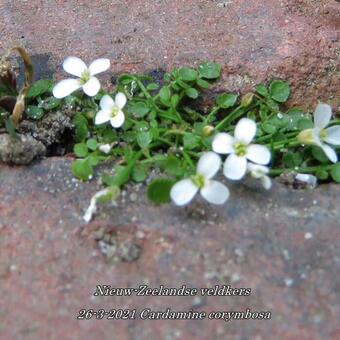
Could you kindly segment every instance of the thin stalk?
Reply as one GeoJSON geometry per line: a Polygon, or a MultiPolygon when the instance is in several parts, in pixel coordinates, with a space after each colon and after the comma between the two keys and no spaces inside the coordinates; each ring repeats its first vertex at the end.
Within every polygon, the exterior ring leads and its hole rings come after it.
{"type": "Polygon", "coordinates": [[[330,165],[323,165],[308,167],[296,167],[290,168],[274,169],[270,170],[270,175],[275,176],[281,175],[282,173],[287,172],[297,172],[311,174],[316,172],[319,170],[330,170],[334,165],[332,164],[330,165]]]}

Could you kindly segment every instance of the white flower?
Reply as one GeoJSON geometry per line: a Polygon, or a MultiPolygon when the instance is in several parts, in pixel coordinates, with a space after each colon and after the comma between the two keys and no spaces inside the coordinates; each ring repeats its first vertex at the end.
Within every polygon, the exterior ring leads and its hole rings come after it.
{"type": "Polygon", "coordinates": [[[269,173],[269,168],[265,166],[261,165],[254,164],[249,162],[247,165],[247,171],[250,175],[252,177],[256,179],[260,179],[263,186],[266,190],[269,190],[271,188],[272,184],[270,177],[266,175],[269,173]]]}
{"type": "Polygon", "coordinates": [[[111,151],[112,147],[112,144],[103,144],[99,146],[99,150],[104,153],[107,154],[111,151]]]}
{"type": "Polygon", "coordinates": [[[326,129],[326,127],[329,123],[331,118],[332,112],[331,108],[328,104],[319,103],[316,108],[314,114],[314,128],[304,130],[300,132],[297,138],[300,143],[305,144],[313,144],[319,146],[324,152],[331,162],[336,163],[338,158],[336,153],[333,148],[326,144],[326,143],[334,145],[340,145],[340,126],[333,126],[326,129]]]}
{"type": "Polygon", "coordinates": [[[90,204],[85,213],[83,217],[83,218],[85,221],[86,222],[90,222],[92,218],[93,214],[95,214],[97,209],[96,205],[97,203],[98,198],[108,195],[110,192],[110,190],[108,189],[103,189],[95,194],[91,199],[90,204]]]}
{"type": "Polygon", "coordinates": [[[96,125],[104,123],[110,121],[113,128],[118,128],[124,124],[125,118],[124,112],[122,110],[125,105],[127,100],[125,95],[122,93],[117,93],[114,101],[109,95],[104,95],[101,100],[100,103],[101,110],[97,114],[95,118],[95,123],[96,125]]]}
{"type": "Polygon", "coordinates": [[[69,95],[73,92],[81,88],[89,96],[95,96],[99,92],[100,88],[100,81],[94,76],[109,69],[110,67],[110,63],[109,59],[102,58],[94,60],[89,67],[78,57],[69,57],[64,60],[63,67],[66,72],[70,74],[78,77],[80,79],[68,79],[60,81],[53,89],[53,93],[54,97],[59,98],[63,98],[69,95]]]}
{"type": "Polygon", "coordinates": [[[198,162],[196,174],[190,178],[179,181],[171,189],[170,195],[175,204],[181,206],[190,202],[199,190],[201,194],[208,202],[215,204],[221,204],[225,203],[229,196],[229,189],[220,182],[210,179],[216,174],[219,169],[221,164],[221,160],[219,156],[212,152],[207,152],[202,155],[198,162]]]}
{"type": "Polygon", "coordinates": [[[85,213],[83,217],[84,221],[86,222],[90,222],[94,214],[96,213],[97,209],[97,204],[99,200],[106,201],[112,201],[114,204],[114,201],[117,197],[119,193],[119,189],[111,187],[104,189],[97,192],[91,199],[90,204],[85,213]]]}
{"type": "Polygon", "coordinates": [[[221,154],[230,154],[225,160],[223,172],[226,177],[233,180],[240,180],[246,173],[248,160],[258,164],[264,165],[270,163],[271,154],[266,146],[255,144],[250,144],[256,133],[256,125],[253,120],[246,118],[242,118],[237,124],[235,128],[234,137],[226,133],[220,133],[215,136],[212,145],[214,151],[221,154]]]}

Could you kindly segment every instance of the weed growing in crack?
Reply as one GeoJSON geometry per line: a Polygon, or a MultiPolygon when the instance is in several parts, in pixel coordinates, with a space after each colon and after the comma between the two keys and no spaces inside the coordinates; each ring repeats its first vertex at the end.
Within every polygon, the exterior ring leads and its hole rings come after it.
{"type": "MultiPolygon", "coordinates": [[[[172,200],[180,206],[189,203],[198,191],[209,203],[222,204],[229,198],[229,190],[224,184],[210,179],[219,171],[222,156],[224,160],[223,173],[228,180],[238,181],[248,176],[260,180],[265,189],[271,189],[270,177],[293,172],[301,179],[340,182],[340,166],[337,155],[340,144],[340,120],[332,118],[330,105],[319,103],[313,116],[297,108],[283,110],[282,106],[290,97],[290,88],[287,82],[280,80],[273,80],[268,87],[262,84],[255,86],[254,91],[239,98],[237,94],[223,93],[218,95],[209,109],[202,111],[197,104],[202,92],[221,76],[221,66],[212,62],[205,62],[194,68],[184,66],[167,73],[156,83],[151,76],[130,74],[123,74],[118,77],[114,93],[108,93],[104,91],[95,75],[109,68],[108,59],[95,60],[88,68],[79,58],[66,58],[65,70],[79,78],[61,82],[53,88],[51,80],[39,80],[31,85],[26,95],[25,115],[32,120],[38,120],[46,114],[58,110],[68,110],[72,112],[74,153],[77,158],[71,166],[72,173],[80,180],[87,181],[98,175],[107,189],[94,196],[86,216],[88,222],[96,209],[96,201],[106,196],[113,201],[119,194],[119,190],[129,181],[137,183],[146,181],[151,171],[156,169],[160,178],[149,182],[148,197],[153,203],[164,203],[172,200]],[[95,169],[100,163],[113,164],[113,170],[96,174],[95,169]]],[[[0,87],[0,97],[4,90],[0,87]]]]}

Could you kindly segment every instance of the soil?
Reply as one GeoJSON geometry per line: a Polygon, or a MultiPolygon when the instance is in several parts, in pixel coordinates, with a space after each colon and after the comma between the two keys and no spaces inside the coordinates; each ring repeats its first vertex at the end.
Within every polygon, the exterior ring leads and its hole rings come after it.
{"type": "Polygon", "coordinates": [[[65,112],[59,111],[55,112],[51,112],[45,115],[43,119],[36,121],[26,120],[22,121],[18,127],[18,132],[31,136],[37,140],[43,143],[47,150],[47,156],[61,155],[65,154],[65,152],[68,146],[72,141],[72,132],[73,126],[71,122],[71,119],[65,112]]]}
{"type": "Polygon", "coordinates": [[[17,129],[18,133],[18,139],[11,138],[7,133],[0,134],[0,161],[7,164],[28,165],[34,160],[46,156],[50,156],[63,155],[70,149],[72,140],[72,131],[73,127],[71,122],[71,118],[65,113],[60,111],[55,112],[51,112],[39,121],[23,120],[19,125],[17,129]]]}

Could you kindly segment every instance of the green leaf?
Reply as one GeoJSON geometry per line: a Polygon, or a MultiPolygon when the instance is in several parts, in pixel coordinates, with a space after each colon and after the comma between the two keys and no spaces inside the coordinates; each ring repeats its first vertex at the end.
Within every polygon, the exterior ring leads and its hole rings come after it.
{"type": "Polygon", "coordinates": [[[336,163],[336,164],[332,166],[330,173],[331,173],[331,176],[335,182],[340,183],[340,162],[336,163]]]}
{"type": "Polygon", "coordinates": [[[198,86],[202,87],[200,88],[208,89],[210,85],[211,84],[207,81],[203,79],[199,78],[198,78],[196,82],[198,86]]]}
{"type": "Polygon", "coordinates": [[[287,115],[282,113],[278,113],[269,120],[270,124],[274,125],[277,129],[281,129],[287,127],[289,120],[288,116],[287,115]]]}
{"type": "Polygon", "coordinates": [[[77,114],[72,120],[73,125],[74,123],[75,129],[75,139],[77,142],[82,141],[86,139],[88,134],[88,123],[86,118],[81,114],[77,114]]]}
{"type": "Polygon", "coordinates": [[[116,186],[120,187],[126,183],[129,179],[131,174],[132,168],[131,166],[122,166],[119,165],[115,166],[115,172],[114,176],[109,175],[105,173],[101,176],[102,180],[106,185],[111,186],[116,186]]]}
{"type": "Polygon", "coordinates": [[[144,166],[141,164],[137,164],[137,165],[133,167],[131,176],[134,181],[137,182],[143,182],[147,177],[147,172],[145,166],[144,166]]]}
{"type": "Polygon", "coordinates": [[[255,88],[256,92],[262,96],[267,97],[269,93],[268,92],[267,88],[263,85],[261,84],[259,84],[255,86],[255,88]]]}
{"type": "Polygon", "coordinates": [[[179,159],[173,155],[169,155],[171,156],[168,156],[164,164],[164,169],[167,174],[171,176],[181,176],[183,173],[182,163],[181,163],[180,159],[179,159]]]}
{"type": "Polygon", "coordinates": [[[317,170],[315,174],[318,179],[323,180],[327,180],[329,176],[329,175],[327,171],[322,169],[318,169],[320,170],[317,170]]]}
{"type": "Polygon", "coordinates": [[[270,134],[274,134],[277,130],[277,128],[272,124],[268,122],[264,122],[261,126],[262,130],[266,133],[270,134]]]}
{"type": "Polygon", "coordinates": [[[120,188],[114,185],[108,187],[108,192],[104,195],[99,196],[96,201],[98,202],[96,203],[103,204],[108,203],[116,200],[118,197],[120,193],[120,188]]]}
{"type": "Polygon", "coordinates": [[[232,94],[225,93],[218,96],[217,95],[216,101],[217,105],[221,107],[222,108],[228,108],[234,106],[237,100],[237,97],[239,96],[232,94]]]}
{"type": "Polygon", "coordinates": [[[174,108],[176,108],[180,100],[180,98],[178,94],[174,94],[171,98],[171,106],[174,108]]]}
{"type": "Polygon", "coordinates": [[[194,88],[189,88],[185,90],[185,94],[189,97],[193,99],[194,99],[198,98],[199,94],[199,92],[194,88]]]}
{"type": "Polygon", "coordinates": [[[128,143],[132,143],[136,140],[137,136],[136,132],[134,131],[128,131],[124,133],[121,138],[126,142],[128,143]]]}
{"type": "Polygon", "coordinates": [[[167,203],[170,202],[170,191],[174,183],[174,181],[169,179],[156,179],[148,186],[147,195],[150,201],[157,204],[167,203]]]}
{"type": "Polygon", "coordinates": [[[93,169],[88,160],[89,159],[85,159],[83,160],[77,160],[73,162],[71,166],[71,170],[74,176],[79,179],[86,181],[90,179],[93,174],[93,169]]]}
{"type": "Polygon", "coordinates": [[[30,87],[28,92],[26,96],[28,98],[34,98],[39,96],[47,92],[51,92],[52,88],[53,85],[52,80],[46,79],[42,79],[32,84],[32,86],[30,87]]]}
{"type": "Polygon", "coordinates": [[[88,156],[88,160],[90,165],[93,166],[95,166],[99,164],[101,160],[105,159],[105,156],[101,156],[93,154],[92,154],[88,156]]]}
{"type": "Polygon", "coordinates": [[[287,152],[289,153],[284,154],[282,160],[286,167],[292,168],[298,166],[302,163],[303,158],[301,154],[299,153],[287,152]]]}
{"type": "Polygon", "coordinates": [[[280,80],[274,80],[270,85],[269,89],[271,98],[281,103],[286,102],[290,94],[290,89],[289,85],[285,82],[280,80]]]}
{"type": "Polygon", "coordinates": [[[37,120],[38,119],[42,118],[44,111],[40,108],[36,106],[28,106],[26,109],[26,113],[29,118],[37,120]]]}
{"type": "Polygon", "coordinates": [[[193,81],[197,79],[197,71],[191,68],[187,67],[181,67],[178,71],[178,75],[182,80],[187,81],[193,81]]]}
{"type": "Polygon", "coordinates": [[[134,77],[128,74],[122,74],[120,77],[119,75],[118,82],[124,85],[128,85],[132,82],[135,81],[134,77]]]}
{"type": "Polygon", "coordinates": [[[54,97],[49,97],[41,101],[41,103],[39,103],[39,107],[43,108],[45,110],[52,110],[60,106],[61,102],[61,100],[54,97]]]}
{"type": "Polygon", "coordinates": [[[78,97],[77,97],[73,95],[70,95],[65,98],[64,99],[64,100],[66,104],[69,108],[74,108],[79,102],[79,101],[78,97]]]}
{"type": "Polygon", "coordinates": [[[293,108],[289,110],[286,113],[288,117],[288,121],[287,128],[289,130],[297,130],[298,121],[305,116],[304,112],[299,109],[293,108]]]}
{"type": "Polygon", "coordinates": [[[156,83],[151,83],[147,85],[147,90],[152,91],[157,90],[159,87],[160,86],[156,83]]]}
{"type": "Polygon", "coordinates": [[[85,143],[77,143],[76,145],[75,143],[73,150],[76,156],[81,158],[85,158],[88,154],[88,149],[85,143]]]}
{"type": "Polygon", "coordinates": [[[301,130],[309,129],[314,127],[314,125],[311,119],[307,118],[302,118],[298,120],[297,125],[298,129],[301,130]]]}
{"type": "Polygon", "coordinates": [[[139,131],[137,132],[142,131],[147,131],[149,128],[149,124],[145,121],[137,121],[139,122],[135,122],[134,126],[134,130],[139,131]]]}
{"type": "Polygon", "coordinates": [[[211,62],[206,62],[199,65],[198,70],[201,77],[207,79],[215,79],[220,77],[221,70],[221,66],[218,64],[211,62]]]}
{"type": "Polygon", "coordinates": [[[95,140],[97,139],[91,138],[88,140],[87,140],[86,144],[88,149],[93,150],[91,151],[95,151],[97,149],[98,145],[97,141],[95,140]]]}
{"type": "Polygon", "coordinates": [[[130,104],[130,108],[131,112],[135,114],[139,117],[141,118],[148,114],[148,113],[150,110],[146,103],[144,102],[138,101],[140,102],[133,102],[130,104]]]}
{"type": "Polygon", "coordinates": [[[183,142],[184,148],[189,149],[189,150],[193,149],[199,145],[200,137],[197,136],[192,133],[185,133],[183,138],[183,142]]]}
{"type": "Polygon", "coordinates": [[[170,90],[167,86],[163,86],[159,92],[159,96],[162,103],[165,104],[163,103],[168,103],[170,102],[171,94],[170,90]]]}
{"type": "Polygon", "coordinates": [[[137,142],[142,149],[144,149],[148,147],[148,146],[152,141],[152,133],[149,131],[142,131],[137,134],[137,142]]]}

